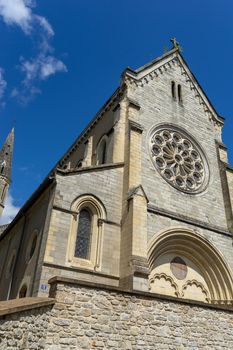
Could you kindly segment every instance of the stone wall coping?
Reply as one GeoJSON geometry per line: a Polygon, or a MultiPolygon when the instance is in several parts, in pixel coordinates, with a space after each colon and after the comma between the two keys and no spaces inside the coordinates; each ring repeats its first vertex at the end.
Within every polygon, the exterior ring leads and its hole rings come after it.
{"type": "Polygon", "coordinates": [[[0,316],[4,316],[10,314],[19,312],[32,309],[38,308],[55,304],[55,299],[51,298],[43,297],[28,297],[24,298],[20,298],[3,301],[0,302],[0,316]]]}
{"type": "MultiPolygon", "coordinates": [[[[53,263],[52,263],[45,261],[43,264],[43,266],[49,267],[66,270],[79,272],[80,273],[91,275],[98,276],[115,280],[119,280],[119,276],[115,275],[111,275],[106,273],[103,273],[99,271],[91,270],[87,268],[74,266],[67,266],[59,264],[53,263]]],[[[52,277],[51,280],[53,279],[52,277]]]]}
{"type": "Polygon", "coordinates": [[[47,282],[51,285],[55,285],[62,284],[66,285],[71,284],[93,289],[97,289],[106,290],[110,292],[115,292],[127,294],[136,296],[141,297],[145,297],[151,299],[159,299],[165,301],[171,301],[180,304],[187,304],[193,307],[200,307],[210,309],[226,311],[233,313],[233,300],[227,301],[232,303],[229,305],[224,304],[218,305],[220,304],[209,304],[199,301],[192,300],[188,299],[183,299],[171,296],[154,293],[143,291],[133,290],[129,290],[118,287],[105,285],[105,284],[96,283],[92,282],[82,281],[76,279],[59,276],[54,276],[47,282]]]}

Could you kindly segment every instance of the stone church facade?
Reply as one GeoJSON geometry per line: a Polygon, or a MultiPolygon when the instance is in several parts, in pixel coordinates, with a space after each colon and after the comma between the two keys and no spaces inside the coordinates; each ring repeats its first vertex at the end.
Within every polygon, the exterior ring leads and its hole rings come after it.
{"type": "MultiPolygon", "coordinates": [[[[136,70],[128,68],[123,72],[120,86],[93,119],[18,213],[16,217],[3,231],[0,237],[0,300],[22,297],[41,297],[49,295],[49,285],[54,278],[101,286],[110,289],[135,293],[151,293],[182,300],[191,300],[199,303],[232,305],[233,296],[232,212],[233,196],[233,170],[228,164],[226,147],[222,142],[221,135],[224,119],[217,113],[181,54],[179,46],[174,41],[174,47],[164,55],[136,70]]],[[[5,198],[6,188],[3,183],[10,184],[10,177],[2,172],[0,179],[5,198]]],[[[1,155],[3,164],[4,151],[1,155]]]]}

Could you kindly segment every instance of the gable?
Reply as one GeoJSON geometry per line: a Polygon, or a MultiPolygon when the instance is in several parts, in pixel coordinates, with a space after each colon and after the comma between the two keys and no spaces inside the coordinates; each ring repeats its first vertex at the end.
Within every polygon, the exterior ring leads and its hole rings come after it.
{"type": "Polygon", "coordinates": [[[175,48],[162,56],[140,68],[135,71],[129,68],[126,69],[123,74],[123,81],[125,81],[128,86],[133,88],[138,87],[144,87],[163,75],[170,74],[173,69],[179,68],[180,74],[182,77],[182,81],[186,83],[190,90],[200,106],[207,116],[208,119],[213,121],[213,123],[219,127],[222,127],[224,120],[216,111],[203,90],[192,72],[182,56],[178,48],[175,48]]]}
{"type": "MultiPolygon", "coordinates": [[[[163,58],[134,72],[129,70],[125,72],[124,78],[128,87],[128,97],[137,103],[141,108],[136,113],[131,113],[130,118],[141,126],[142,130],[141,149],[141,183],[150,202],[164,210],[181,214],[185,213],[188,217],[198,217],[204,222],[211,220],[214,225],[226,226],[226,222],[217,151],[216,146],[216,140],[222,140],[217,128],[221,129],[223,122],[218,116],[191,72],[183,60],[178,50],[173,50],[163,58]],[[162,146],[158,148],[158,156],[153,154],[154,138],[156,133],[166,131],[173,136],[176,131],[179,136],[183,135],[181,143],[188,139],[191,145],[189,149],[198,151],[198,159],[203,160],[201,166],[204,170],[202,178],[192,182],[194,187],[190,191],[187,183],[193,180],[194,164],[190,172],[191,176],[185,175],[178,177],[179,172],[167,171],[172,164],[177,170],[174,149],[178,149],[177,145],[173,146],[172,161],[163,161],[167,156],[165,148],[168,147],[169,142],[161,141],[162,146]],[[172,97],[172,82],[181,86],[183,99],[182,103],[172,97]],[[160,158],[162,163],[156,167],[156,160],[160,158]],[[181,182],[181,177],[183,180],[182,184],[177,186],[177,181],[181,182]]],[[[183,155],[180,160],[184,163],[183,155]]],[[[182,154],[183,151],[176,152],[182,154]]]]}

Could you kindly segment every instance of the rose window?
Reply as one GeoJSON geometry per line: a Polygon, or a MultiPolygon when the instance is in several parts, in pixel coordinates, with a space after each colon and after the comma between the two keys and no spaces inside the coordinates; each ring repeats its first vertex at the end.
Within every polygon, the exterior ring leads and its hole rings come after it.
{"type": "Polygon", "coordinates": [[[206,162],[202,153],[196,143],[186,136],[182,131],[170,128],[160,128],[152,135],[151,142],[151,148],[152,158],[155,166],[165,180],[175,187],[185,192],[192,193],[198,192],[203,189],[207,178],[206,174],[207,170],[206,162]]]}

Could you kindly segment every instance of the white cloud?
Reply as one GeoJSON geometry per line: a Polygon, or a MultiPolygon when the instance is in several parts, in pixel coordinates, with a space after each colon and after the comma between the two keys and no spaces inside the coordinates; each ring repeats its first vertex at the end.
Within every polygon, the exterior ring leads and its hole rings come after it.
{"type": "Polygon", "coordinates": [[[14,205],[14,201],[13,198],[9,192],[6,198],[5,204],[5,208],[4,208],[2,216],[0,218],[0,225],[7,224],[11,222],[14,218],[18,212],[20,208],[14,205]]]}
{"type": "Polygon", "coordinates": [[[36,6],[36,2],[31,0],[0,0],[0,14],[3,18],[4,22],[9,25],[18,25],[26,34],[30,34],[37,23],[43,29],[48,36],[53,36],[54,32],[52,27],[46,18],[42,16],[36,15],[33,13],[32,8],[36,6]]]}
{"type": "Polygon", "coordinates": [[[22,61],[21,68],[22,70],[25,74],[26,75],[24,83],[27,84],[31,81],[37,78],[43,80],[56,73],[57,72],[65,72],[68,70],[67,69],[63,62],[59,60],[52,56],[47,56],[44,54],[39,54],[35,59],[30,61],[25,61],[27,60],[22,61]]]}
{"type": "MultiPolygon", "coordinates": [[[[24,77],[22,81],[22,86],[19,88],[14,88],[11,93],[11,97],[16,97],[20,102],[27,103],[32,97],[41,92],[41,91],[38,87],[39,82],[46,79],[50,76],[60,72],[67,72],[67,68],[63,62],[52,55],[53,49],[50,43],[51,38],[54,36],[54,31],[51,25],[45,17],[34,14],[33,9],[36,5],[36,0],[0,0],[0,14],[7,25],[17,25],[22,29],[24,33],[31,36],[35,35],[35,38],[40,41],[37,44],[38,50],[38,54],[30,59],[20,58],[20,70],[24,73],[24,77]]],[[[0,86],[0,95],[1,93],[1,84],[0,86]]]]}
{"type": "Polygon", "coordinates": [[[41,93],[41,91],[36,85],[40,81],[45,80],[51,76],[59,72],[67,72],[67,68],[63,62],[55,57],[41,52],[38,56],[30,60],[26,60],[23,58],[21,58],[21,62],[20,69],[24,73],[25,77],[22,82],[22,86],[20,90],[16,89],[16,88],[12,90],[11,96],[16,98],[23,104],[27,104],[31,100],[37,95],[41,93]]]}
{"type": "Polygon", "coordinates": [[[16,98],[22,105],[27,105],[36,95],[41,94],[41,90],[38,87],[32,86],[28,87],[20,87],[20,90],[16,88],[13,89],[10,95],[12,98],[16,98]]]}
{"type": "Polygon", "coordinates": [[[2,104],[1,101],[3,97],[7,86],[7,82],[5,81],[4,76],[3,78],[4,72],[3,70],[0,66],[0,104],[2,104]]]}
{"type": "Polygon", "coordinates": [[[32,14],[31,6],[33,5],[33,2],[29,0],[0,0],[0,14],[3,18],[6,24],[11,25],[16,25],[20,26],[23,31],[28,34],[31,30],[32,14]]]}
{"type": "Polygon", "coordinates": [[[57,72],[67,72],[67,69],[63,62],[60,60],[59,60],[52,56],[47,56],[49,57],[44,57],[44,59],[40,69],[40,75],[41,79],[45,79],[51,75],[55,74],[57,72]]]}
{"type": "Polygon", "coordinates": [[[54,34],[53,28],[52,27],[45,17],[40,16],[36,15],[34,15],[34,18],[37,22],[38,20],[39,25],[44,29],[48,36],[53,36],[54,34]]]}

